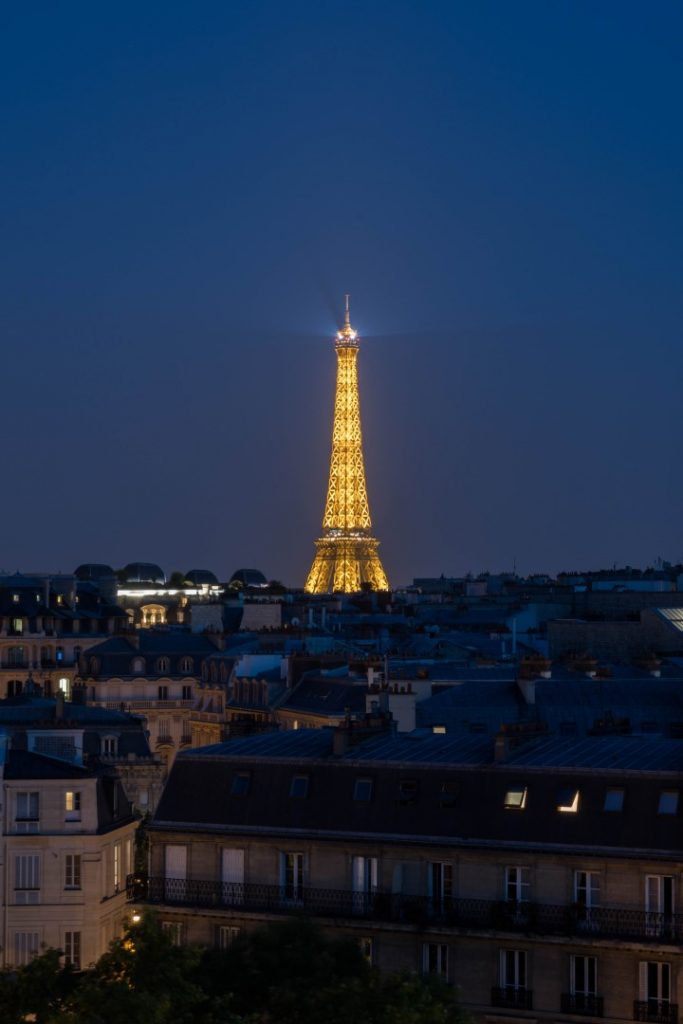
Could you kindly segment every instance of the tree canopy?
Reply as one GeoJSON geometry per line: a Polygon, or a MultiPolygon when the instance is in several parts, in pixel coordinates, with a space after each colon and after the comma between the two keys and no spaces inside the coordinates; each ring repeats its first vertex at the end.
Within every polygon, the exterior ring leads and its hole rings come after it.
{"type": "Polygon", "coordinates": [[[128,923],[124,933],[93,966],[81,972],[62,966],[59,950],[48,950],[24,967],[0,972],[0,1021],[16,1024],[31,1020],[38,1024],[276,1024],[347,1024],[350,1019],[356,1024],[466,1024],[467,1016],[458,1005],[453,990],[436,977],[425,979],[413,974],[381,974],[368,964],[354,940],[329,936],[305,919],[289,919],[240,935],[227,950],[207,950],[197,946],[175,945],[153,913],[145,913],[139,921],[128,923]]]}

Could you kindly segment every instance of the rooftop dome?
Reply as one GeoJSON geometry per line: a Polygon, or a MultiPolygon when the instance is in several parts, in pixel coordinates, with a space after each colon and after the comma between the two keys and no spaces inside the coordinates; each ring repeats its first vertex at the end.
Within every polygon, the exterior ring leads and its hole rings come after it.
{"type": "Polygon", "coordinates": [[[108,565],[96,563],[84,563],[76,568],[74,574],[76,578],[83,581],[90,580],[98,580],[103,578],[116,576],[114,570],[108,565]]]}
{"type": "Polygon", "coordinates": [[[234,589],[238,589],[244,587],[251,587],[258,588],[267,587],[268,582],[263,573],[258,570],[252,569],[240,569],[234,572],[229,582],[229,586],[234,589]]]}
{"type": "Polygon", "coordinates": [[[197,585],[218,585],[218,578],[210,571],[205,569],[192,569],[185,574],[185,579],[186,583],[197,585]]]}
{"type": "Polygon", "coordinates": [[[151,583],[164,585],[166,582],[165,574],[159,566],[152,563],[129,563],[122,571],[122,576],[126,583],[151,583]]]}

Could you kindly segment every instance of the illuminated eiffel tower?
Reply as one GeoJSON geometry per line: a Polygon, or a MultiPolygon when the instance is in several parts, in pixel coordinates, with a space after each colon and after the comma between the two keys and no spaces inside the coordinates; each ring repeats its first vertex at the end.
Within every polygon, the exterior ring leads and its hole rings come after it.
{"type": "Polygon", "coordinates": [[[370,535],[371,522],[366,487],[360,415],[357,369],[359,336],[350,324],[349,299],[347,294],[344,328],[336,333],[337,374],[329,483],[323,519],[323,534],[316,542],[316,554],[304,588],[309,593],[358,592],[365,583],[373,590],[389,590],[389,584],[377,552],[379,541],[370,535]]]}

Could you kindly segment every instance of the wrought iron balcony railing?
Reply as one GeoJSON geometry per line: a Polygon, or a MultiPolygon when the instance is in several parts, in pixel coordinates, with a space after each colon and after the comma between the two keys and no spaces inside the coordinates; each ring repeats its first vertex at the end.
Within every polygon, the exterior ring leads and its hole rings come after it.
{"type": "Polygon", "coordinates": [[[502,986],[504,987],[494,987],[491,991],[491,1005],[495,1007],[500,1007],[529,1010],[533,1009],[533,994],[532,990],[522,987],[502,986]]]}
{"type": "Polygon", "coordinates": [[[629,908],[611,907],[593,908],[588,923],[574,906],[528,903],[522,904],[466,898],[442,897],[437,900],[419,896],[381,891],[360,892],[312,887],[242,883],[224,883],[219,881],[153,877],[130,876],[128,880],[128,900],[182,906],[244,909],[257,912],[286,913],[297,909],[311,916],[358,917],[423,926],[437,925],[465,929],[481,929],[543,935],[589,935],[596,938],[632,939],[640,942],[683,943],[683,914],[661,914],[629,908]]]}
{"type": "Polygon", "coordinates": [[[644,1022],[651,1022],[651,1024],[677,1024],[678,1020],[678,1005],[670,1002],[656,999],[651,999],[643,1001],[634,1001],[634,1020],[644,1022]]]}
{"type": "Polygon", "coordinates": [[[561,996],[561,1012],[568,1014],[585,1015],[593,1017],[602,1017],[604,1014],[604,1002],[603,997],[598,995],[585,993],[563,993],[561,996]]]}

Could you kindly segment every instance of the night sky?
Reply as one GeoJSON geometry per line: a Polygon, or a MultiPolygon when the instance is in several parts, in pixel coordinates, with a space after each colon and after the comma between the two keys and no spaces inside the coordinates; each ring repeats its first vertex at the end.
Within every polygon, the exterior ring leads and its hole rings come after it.
{"type": "Polygon", "coordinates": [[[167,570],[207,567],[224,579],[240,566],[252,566],[291,585],[302,584],[314,554],[327,482],[335,366],[332,338],[350,291],[353,325],[361,332],[360,381],[369,493],[375,535],[392,585],[419,575],[507,570],[542,571],[683,560],[681,443],[683,154],[681,126],[683,7],[677,2],[345,2],[167,3],[6,4],[0,26],[0,189],[3,478],[1,569],[70,571],[82,561],[156,561],[167,570]]]}

